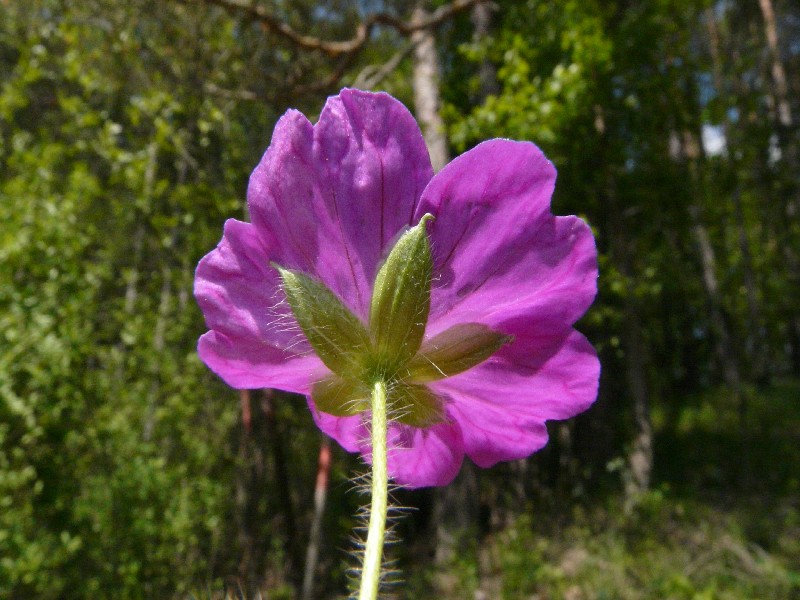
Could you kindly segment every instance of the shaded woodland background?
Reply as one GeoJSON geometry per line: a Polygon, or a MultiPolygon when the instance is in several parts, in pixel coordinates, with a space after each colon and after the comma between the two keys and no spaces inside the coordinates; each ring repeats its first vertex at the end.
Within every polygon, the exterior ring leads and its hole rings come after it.
{"type": "Polygon", "coordinates": [[[532,458],[483,471],[468,466],[448,489],[397,492],[397,501],[414,509],[396,525],[402,543],[389,550],[398,572],[398,598],[800,598],[800,147],[800,5],[789,0],[469,1],[438,2],[267,0],[0,0],[0,596],[16,599],[105,598],[334,598],[346,593],[350,528],[361,501],[348,479],[362,467],[334,446],[326,505],[315,528],[314,488],[323,441],[301,399],[274,392],[229,390],[198,361],[194,346],[205,325],[191,295],[194,266],[219,240],[226,217],[244,218],[246,180],[268,144],[275,121],[290,106],[317,115],[327,97],[345,85],[390,91],[416,112],[437,166],[485,138],[507,137],[537,142],[560,169],[553,211],[582,215],[594,228],[602,257],[599,299],[579,325],[597,347],[604,367],[599,401],[587,414],[567,423],[550,423],[550,446],[532,458]],[[319,558],[303,586],[309,545],[319,558]]]}

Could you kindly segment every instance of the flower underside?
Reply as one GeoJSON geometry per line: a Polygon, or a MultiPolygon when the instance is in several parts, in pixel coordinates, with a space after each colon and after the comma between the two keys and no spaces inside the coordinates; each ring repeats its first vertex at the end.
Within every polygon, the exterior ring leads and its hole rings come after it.
{"type": "Polygon", "coordinates": [[[512,338],[478,323],[458,324],[423,342],[430,307],[432,259],[425,223],[434,218],[427,213],[419,222],[400,237],[377,274],[371,300],[368,326],[364,325],[325,285],[300,272],[273,265],[279,271],[288,302],[299,325],[313,349],[332,374],[314,384],[311,395],[318,410],[337,416],[349,416],[370,409],[370,395],[375,383],[384,382],[388,391],[387,405],[391,419],[415,427],[427,427],[446,420],[442,400],[424,384],[466,371],[486,360],[512,338]]]}

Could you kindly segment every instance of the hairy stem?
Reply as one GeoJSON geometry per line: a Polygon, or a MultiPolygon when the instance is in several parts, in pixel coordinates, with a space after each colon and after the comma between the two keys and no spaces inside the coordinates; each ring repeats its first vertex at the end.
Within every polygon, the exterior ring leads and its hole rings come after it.
{"type": "Polygon", "coordinates": [[[387,392],[385,382],[379,381],[374,384],[372,392],[372,424],[371,431],[372,455],[371,508],[359,596],[359,600],[377,600],[382,563],[387,508],[388,486],[387,461],[387,413],[386,400],[387,392]]]}

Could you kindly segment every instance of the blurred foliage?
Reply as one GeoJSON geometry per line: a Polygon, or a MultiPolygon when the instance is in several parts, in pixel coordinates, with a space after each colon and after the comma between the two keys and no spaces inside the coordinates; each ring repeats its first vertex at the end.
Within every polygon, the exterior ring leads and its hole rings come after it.
{"type": "MultiPolygon", "coordinates": [[[[800,505],[798,501],[800,458],[795,445],[800,433],[799,409],[800,381],[779,381],[766,393],[758,395],[751,406],[753,430],[746,441],[738,432],[735,412],[727,403],[726,389],[717,386],[685,401],[675,428],[658,413],[654,417],[659,485],[630,506],[615,492],[574,493],[558,497],[540,494],[521,511],[519,506],[502,528],[469,538],[451,564],[446,565],[447,588],[437,596],[446,600],[469,597],[510,599],[547,598],[574,600],[630,599],[637,600],[666,598],[687,600],[761,598],[793,600],[800,591],[800,505]],[[747,452],[755,473],[744,488],[736,483],[742,477],[741,458],[747,452]]],[[[412,573],[404,598],[431,598],[430,589],[441,582],[442,566],[423,566],[412,573]]]]}
{"type": "MultiPolygon", "coordinates": [[[[501,532],[462,554],[453,569],[452,593],[441,598],[489,597],[507,600],[554,598],[576,600],[637,600],[670,598],[676,600],[732,600],[767,597],[778,600],[796,598],[800,568],[797,558],[798,508],[790,505],[778,507],[779,520],[770,521],[769,542],[776,548],[769,554],[743,527],[759,519],[759,508],[723,510],[698,501],[675,500],[669,492],[657,490],[648,493],[633,515],[626,515],[619,505],[576,507],[566,521],[552,522],[537,520],[529,515],[522,516],[501,532]]],[[[430,580],[423,577],[410,581],[408,598],[429,597],[430,580]]]]}
{"type": "MultiPolygon", "coordinates": [[[[191,295],[194,266],[219,240],[225,218],[244,218],[247,176],[265,149],[276,118],[291,106],[314,116],[334,88],[319,84],[344,65],[343,85],[360,81],[405,48],[406,41],[390,28],[378,28],[364,51],[347,64],[291,46],[241,16],[201,2],[153,0],[0,0],[0,598],[199,598],[267,589],[272,597],[293,597],[301,578],[320,438],[302,399],[256,392],[245,398],[221,384],[198,360],[194,346],[205,325],[191,295]]],[[[466,13],[439,29],[444,108],[452,149],[458,153],[491,136],[535,140],[560,169],[554,212],[581,214],[597,233],[601,272],[599,301],[579,325],[601,352],[604,369],[600,399],[592,412],[573,423],[553,425],[549,448],[528,461],[499,466],[480,475],[481,519],[448,576],[454,598],[494,585],[497,598],[675,598],[796,597],[800,581],[797,540],[798,444],[798,265],[800,221],[789,218],[797,200],[797,132],[776,126],[770,60],[757,3],[656,0],[633,2],[497,0],[489,33],[477,37],[466,13]],[[627,515],[617,494],[633,427],[625,334],[633,309],[640,319],[655,437],[655,488],[627,515]],[[712,306],[722,314],[742,389],[726,386],[712,306]],[[692,214],[709,235],[720,298],[709,297],[692,214]],[[723,148],[688,157],[680,142],[687,133],[696,140],[715,135],[723,148]],[[493,90],[479,74],[485,66],[494,74],[493,90]],[[714,60],[709,23],[719,37],[714,60]]],[[[319,594],[333,597],[345,586],[347,533],[360,500],[348,483],[357,461],[337,449],[325,521],[319,594]]],[[[364,13],[382,9],[407,18],[407,2],[267,0],[261,3],[300,31],[330,39],[348,39],[364,13]]],[[[417,598],[437,582],[429,570],[432,507],[427,492],[398,492],[399,501],[420,509],[399,526],[408,545],[399,552],[417,598]]],[[[794,115],[799,115],[798,7],[775,0],[794,115]]],[[[377,84],[411,105],[410,60],[406,57],[377,84]]]]}
{"type": "Polygon", "coordinates": [[[66,12],[62,3],[22,3],[3,9],[2,159],[4,175],[0,189],[0,219],[4,224],[0,264],[0,329],[4,338],[0,355],[2,398],[0,405],[0,497],[4,507],[0,521],[0,594],[35,598],[92,597],[117,589],[120,597],[157,597],[209,575],[213,558],[224,538],[230,491],[219,475],[231,460],[226,438],[237,418],[235,407],[219,401],[221,387],[209,377],[192,350],[201,322],[190,296],[192,269],[202,245],[213,245],[218,233],[193,221],[205,211],[214,223],[241,205],[220,164],[216,173],[195,167],[193,153],[228,136],[221,107],[173,88],[166,74],[150,70],[159,57],[150,52],[148,33],[139,28],[146,5],[92,7],[87,2],[66,12]]]}

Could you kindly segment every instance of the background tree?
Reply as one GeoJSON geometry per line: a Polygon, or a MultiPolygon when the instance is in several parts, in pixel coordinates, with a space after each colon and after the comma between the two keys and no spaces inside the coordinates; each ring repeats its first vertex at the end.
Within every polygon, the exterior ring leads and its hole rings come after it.
{"type": "MultiPolygon", "coordinates": [[[[398,501],[417,509],[398,525],[404,543],[394,550],[410,596],[431,597],[433,573],[443,574],[436,597],[790,597],[797,593],[798,380],[800,349],[797,134],[800,13],[792,2],[668,0],[629,2],[503,0],[420,3],[427,15],[414,16],[410,2],[277,0],[131,1],[4,0],[0,5],[0,594],[12,598],[166,598],[234,596],[297,597],[314,515],[314,485],[321,440],[302,399],[266,390],[230,391],[196,357],[195,344],[205,325],[191,295],[195,264],[217,243],[226,217],[244,218],[247,176],[265,150],[275,121],[289,106],[313,115],[342,84],[386,89],[414,108],[414,69],[424,37],[439,66],[441,111],[416,110],[424,129],[438,117],[439,152],[454,155],[491,136],[534,140],[559,169],[554,211],[582,215],[595,228],[602,258],[599,300],[580,325],[602,354],[601,399],[576,423],[552,425],[549,447],[530,459],[466,474],[467,484],[441,492],[453,501],[435,508],[431,492],[398,492],[398,501]],[[443,506],[462,515],[449,546],[459,549],[432,569],[443,506]]],[[[334,446],[327,503],[317,527],[321,541],[314,583],[318,597],[336,597],[346,589],[347,537],[359,501],[347,482],[358,462],[334,446]]]]}

